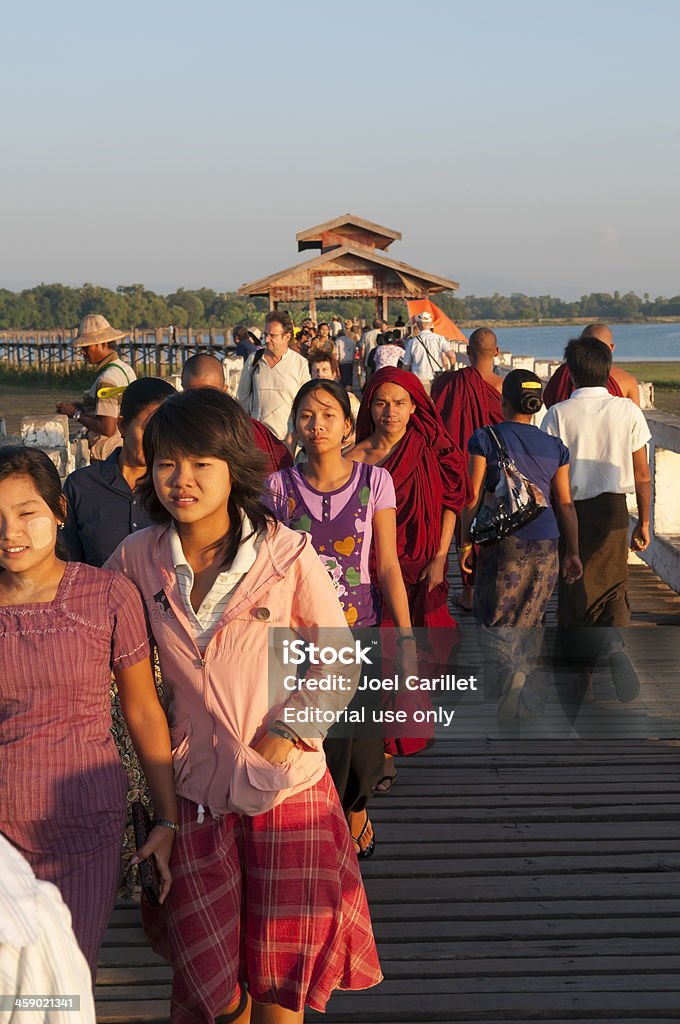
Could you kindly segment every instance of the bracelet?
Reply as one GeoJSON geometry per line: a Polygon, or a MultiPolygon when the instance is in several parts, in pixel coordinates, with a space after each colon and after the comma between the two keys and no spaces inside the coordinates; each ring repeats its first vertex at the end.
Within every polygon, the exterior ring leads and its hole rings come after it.
{"type": "Polygon", "coordinates": [[[163,819],[154,819],[152,822],[152,827],[160,826],[171,829],[176,833],[180,832],[179,831],[179,825],[175,822],[169,820],[163,819]]]}
{"type": "Polygon", "coordinates": [[[74,412],[74,413],[72,417],[76,422],[80,422],[81,417],[82,413],[82,410],[78,409],[74,412]]]}
{"type": "Polygon", "coordinates": [[[407,641],[412,641],[416,642],[416,637],[412,634],[404,634],[398,636],[396,641],[397,645],[401,645],[403,643],[407,641]]]}
{"type": "Polygon", "coordinates": [[[472,549],[474,546],[472,542],[470,542],[465,544],[461,544],[459,548],[458,549],[459,552],[463,552],[472,549]]]}
{"type": "Polygon", "coordinates": [[[278,726],[274,725],[269,728],[269,732],[289,741],[296,747],[299,738],[289,731],[278,726]]]}

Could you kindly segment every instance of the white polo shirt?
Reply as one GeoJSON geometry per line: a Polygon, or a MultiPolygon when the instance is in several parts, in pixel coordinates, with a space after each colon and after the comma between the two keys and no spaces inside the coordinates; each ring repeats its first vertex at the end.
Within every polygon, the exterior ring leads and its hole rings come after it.
{"type": "Polygon", "coordinates": [[[643,413],[629,398],[611,396],[605,387],[576,388],[568,400],[551,406],[540,425],[542,430],[561,439],[570,451],[570,481],[574,500],[586,500],[604,493],[634,493],[635,487],[632,455],[650,441],[651,434],[643,413]]]}
{"type": "Polygon", "coordinates": [[[442,356],[452,352],[451,344],[447,339],[431,331],[423,331],[407,340],[402,364],[404,369],[409,369],[421,380],[433,380],[436,373],[448,369],[444,364],[442,356]]]}

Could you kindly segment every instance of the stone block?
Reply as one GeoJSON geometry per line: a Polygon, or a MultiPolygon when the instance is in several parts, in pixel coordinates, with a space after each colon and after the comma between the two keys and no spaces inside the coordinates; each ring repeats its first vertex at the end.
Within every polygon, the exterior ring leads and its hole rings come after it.
{"type": "Polygon", "coordinates": [[[63,448],[69,451],[69,420],[65,415],[56,414],[47,416],[26,416],[22,418],[20,432],[22,443],[27,446],[47,449],[56,448],[63,448]]]}

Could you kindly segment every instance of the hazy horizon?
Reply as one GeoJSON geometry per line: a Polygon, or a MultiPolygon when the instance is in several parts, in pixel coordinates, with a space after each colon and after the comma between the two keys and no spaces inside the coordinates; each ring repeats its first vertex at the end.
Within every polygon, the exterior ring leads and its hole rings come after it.
{"type": "Polygon", "coordinates": [[[416,10],[402,0],[362,5],[353,0],[328,11],[307,0],[293,0],[284,7],[260,0],[244,7],[207,0],[188,10],[175,0],[103,7],[67,0],[57,7],[40,1],[6,11],[3,27],[3,158],[0,173],[0,286],[16,290],[42,283],[118,285],[138,282],[163,295],[181,286],[228,291],[309,257],[296,251],[295,232],[348,212],[403,232],[391,256],[461,283],[460,295],[515,291],[572,298],[598,291],[672,296],[680,293],[677,259],[680,128],[677,41],[680,35],[680,6],[670,0],[542,3],[526,0],[510,5],[494,0],[473,7],[453,0],[425,0],[416,10]]]}

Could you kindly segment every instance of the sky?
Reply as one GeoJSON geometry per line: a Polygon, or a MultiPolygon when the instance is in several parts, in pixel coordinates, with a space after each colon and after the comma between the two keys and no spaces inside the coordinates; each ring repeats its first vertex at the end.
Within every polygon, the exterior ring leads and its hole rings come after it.
{"type": "Polygon", "coordinates": [[[674,0],[476,0],[367,0],[334,1],[120,0],[116,3],[28,0],[4,10],[0,77],[0,286],[16,290],[42,282],[145,285],[158,292],[205,286],[224,292],[300,261],[294,236],[298,231],[349,212],[402,232],[389,255],[460,283],[460,294],[520,291],[573,297],[593,291],[679,294],[680,162],[680,5],[674,0]]]}

